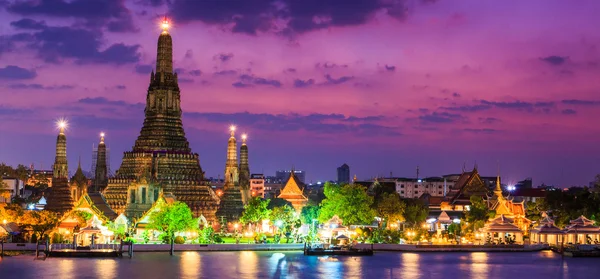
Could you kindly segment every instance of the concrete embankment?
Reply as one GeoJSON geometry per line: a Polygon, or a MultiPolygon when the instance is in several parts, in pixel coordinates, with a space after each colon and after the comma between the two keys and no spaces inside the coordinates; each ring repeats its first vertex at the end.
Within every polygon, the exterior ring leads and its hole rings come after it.
{"type": "MultiPolygon", "coordinates": [[[[175,251],[293,251],[291,250],[299,251],[303,251],[304,244],[175,244],[175,251]]],[[[165,252],[170,250],[170,244],[134,244],[134,252],[165,252]]],[[[36,244],[34,243],[19,244],[15,243],[4,243],[4,251],[36,251],[36,244]]],[[[120,249],[118,244],[112,245],[102,244],[104,245],[98,245],[104,248],[120,249]]],[[[64,248],[68,248],[64,243],[64,248]]],[[[42,245],[39,249],[43,249],[42,245]]]]}
{"type": "Polygon", "coordinates": [[[409,252],[529,252],[538,251],[548,248],[542,245],[420,245],[398,244],[358,244],[354,246],[360,249],[372,249],[375,251],[386,251],[409,252]]]}
{"type": "MultiPolygon", "coordinates": [[[[397,244],[358,244],[354,247],[361,249],[372,249],[376,251],[417,252],[528,252],[539,251],[548,248],[540,245],[419,245],[397,244]]],[[[175,244],[175,251],[302,251],[305,244],[175,244]]],[[[166,252],[170,250],[170,245],[166,244],[134,244],[134,252],[166,252]]],[[[24,244],[4,243],[4,251],[36,251],[36,244],[30,243],[24,244]]],[[[119,249],[119,244],[109,245],[103,244],[100,248],[106,248],[119,249]]],[[[62,248],[68,248],[64,243],[62,248]]]]}

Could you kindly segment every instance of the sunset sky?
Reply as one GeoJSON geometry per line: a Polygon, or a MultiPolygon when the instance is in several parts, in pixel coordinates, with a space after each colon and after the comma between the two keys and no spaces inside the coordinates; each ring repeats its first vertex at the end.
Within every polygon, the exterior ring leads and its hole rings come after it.
{"type": "Polygon", "coordinates": [[[15,165],[19,163],[49,169],[54,159],[57,119],[64,117],[71,123],[67,132],[69,166],[73,174],[80,156],[84,170],[91,170],[92,145],[99,142],[99,132],[106,132],[112,172],[118,169],[123,152],[131,149],[142,125],[144,105],[151,71],[154,67],[160,19],[166,15],[173,22],[174,64],[179,76],[184,127],[193,151],[199,153],[201,165],[209,177],[223,176],[229,124],[236,124],[239,131],[248,133],[251,172],[273,175],[276,169],[306,169],[308,181],[336,179],[336,168],[346,162],[359,179],[388,175],[414,177],[418,165],[422,176],[438,176],[478,165],[480,174],[494,176],[499,165],[504,184],[532,177],[536,186],[542,183],[560,186],[587,185],[600,170],[600,16],[600,0],[517,0],[493,1],[471,0],[213,0],[72,0],[0,1],[0,161],[15,165]]]}

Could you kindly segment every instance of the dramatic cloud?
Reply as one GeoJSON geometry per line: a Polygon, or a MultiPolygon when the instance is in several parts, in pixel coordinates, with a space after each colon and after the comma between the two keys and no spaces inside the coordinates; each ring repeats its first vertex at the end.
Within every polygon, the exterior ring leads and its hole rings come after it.
{"type": "Polygon", "coordinates": [[[16,80],[31,79],[36,78],[37,74],[35,70],[30,70],[16,66],[12,65],[10,65],[3,68],[0,68],[0,79],[9,79],[16,80]]]}
{"type": "Polygon", "coordinates": [[[351,76],[343,76],[341,77],[336,79],[331,77],[328,73],[325,77],[327,81],[321,84],[326,85],[336,85],[340,84],[345,83],[355,78],[351,76]]]}
{"type": "Polygon", "coordinates": [[[238,71],[234,70],[223,70],[212,73],[215,76],[230,76],[237,75],[238,71]]]}
{"type": "Polygon", "coordinates": [[[567,61],[568,57],[554,56],[550,56],[546,57],[543,57],[539,59],[541,60],[552,65],[561,65],[565,63],[567,61]]]}
{"type": "Polygon", "coordinates": [[[385,65],[385,67],[386,71],[393,72],[396,70],[396,67],[391,65],[387,66],[389,65],[385,65]]]}
{"type": "Polygon", "coordinates": [[[303,130],[322,134],[341,133],[352,133],[358,135],[376,135],[395,136],[400,135],[396,128],[377,124],[376,121],[382,119],[380,116],[370,117],[349,117],[339,114],[312,114],[304,115],[292,113],[288,114],[273,114],[261,113],[257,114],[248,112],[227,114],[225,113],[204,113],[193,112],[184,114],[185,118],[198,119],[202,119],[211,122],[226,124],[233,123],[242,126],[261,130],[272,131],[299,131],[303,130]]]}
{"type": "Polygon", "coordinates": [[[152,65],[146,64],[139,64],[135,66],[135,72],[139,74],[145,74],[143,75],[150,74],[154,68],[152,65]]]}
{"type": "Polygon", "coordinates": [[[213,60],[220,60],[222,62],[227,62],[233,58],[234,56],[234,54],[232,53],[221,53],[214,56],[213,55],[213,60]]]}
{"type": "Polygon", "coordinates": [[[36,21],[32,19],[26,18],[17,21],[11,22],[11,26],[22,29],[27,29],[38,30],[43,29],[47,27],[46,23],[43,21],[36,21]]]}
{"type": "Polygon", "coordinates": [[[8,5],[7,11],[17,14],[27,16],[37,15],[54,17],[58,18],[71,17],[84,20],[89,27],[99,27],[107,25],[109,31],[114,32],[129,32],[137,30],[133,23],[130,12],[124,4],[125,0],[75,0],[71,1],[59,0],[38,0],[34,1],[18,1],[8,5]]]}
{"type": "Polygon", "coordinates": [[[348,68],[348,65],[344,64],[338,64],[329,62],[325,62],[323,63],[317,63],[315,64],[315,68],[329,69],[340,68],[348,68]]]}
{"type": "Polygon", "coordinates": [[[295,80],[294,81],[294,87],[299,88],[305,88],[315,84],[313,79],[303,80],[297,79],[295,80]]]}
{"type": "Polygon", "coordinates": [[[565,109],[561,111],[562,114],[569,115],[573,115],[577,113],[575,110],[571,109],[565,109]]]}
{"type": "Polygon", "coordinates": [[[283,85],[280,81],[272,79],[269,79],[257,77],[250,75],[244,74],[239,77],[241,82],[237,82],[232,85],[235,87],[242,88],[249,87],[252,85],[267,85],[279,88],[283,85]]]}
{"type": "Polygon", "coordinates": [[[592,100],[582,100],[574,99],[570,99],[568,100],[564,100],[560,101],[564,104],[569,105],[574,105],[591,106],[600,105],[600,101],[592,100]]]}
{"type": "Polygon", "coordinates": [[[83,98],[78,100],[77,102],[82,104],[95,105],[108,105],[117,107],[134,108],[144,108],[145,105],[141,103],[132,104],[124,101],[118,100],[117,101],[111,100],[106,99],[108,98],[102,97],[86,97],[88,98],[83,98]]]}
{"type": "Polygon", "coordinates": [[[18,84],[11,84],[10,83],[9,88],[18,90],[21,89],[25,89],[46,90],[67,90],[72,89],[76,86],[70,85],[56,85],[46,86],[38,83],[30,84],[16,83],[18,84]]]}
{"type": "Polygon", "coordinates": [[[438,124],[451,123],[457,122],[463,118],[460,114],[454,114],[446,112],[440,112],[442,113],[434,112],[433,113],[422,115],[418,117],[418,119],[425,123],[434,123],[438,124]]]}
{"type": "Polygon", "coordinates": [[[186,22],[195,20],[214,25],[231,26],[231,31],[235,33],[242,33],[253,35],[263,32],[271,31],[286,35],[298,34],[331,27],[337,27],[360,25],[369,21],[375,13],[382,11],[399,20],[406,19],[409,7],[414,7],[416,3],[428,3],[432,0],[306,0],[302,1],[290,0],[257,0],[235,1],[198,1],[174,0],[169,12],[180,21],[186,22]]]}
{"type": "Polygon", "coordinates": [[[476,133],[480,134],[482,133],[486,134],[495,133],[499,131],[494,129],[485,128],[477,129],[467,128],[462,130],[468,132],[472,133],[476,133]]]}

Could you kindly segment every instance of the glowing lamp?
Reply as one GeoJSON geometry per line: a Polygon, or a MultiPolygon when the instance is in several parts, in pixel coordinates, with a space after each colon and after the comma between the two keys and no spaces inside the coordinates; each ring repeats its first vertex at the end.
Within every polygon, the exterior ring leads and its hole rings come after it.
{"type": "Polygon", "coordinates": [[[236,127],[233,125],[230,126],[230,131],[233,132],[236,130],[236,127]]]}
{"type": "Polygon", "coordinates": [[[162,29],[166,32],[170,28],[170,24],[166,17],[165,17],[161,24],[162,29]]]}
{"type": "Polygon", "coordinates": [[[100,135],[101,137],[105,137],[105,133],[101,132],[100,135]]]}
{"type": "Polygon", "coordinates": [[[247,135],[246,134],[242,134],[242,139],[245,140],[247,139],[247,135]]]}

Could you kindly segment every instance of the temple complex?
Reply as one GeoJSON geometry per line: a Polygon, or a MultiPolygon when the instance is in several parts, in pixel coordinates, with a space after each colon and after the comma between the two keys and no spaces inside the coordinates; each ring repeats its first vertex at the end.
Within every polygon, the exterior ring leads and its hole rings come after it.
{"type": "Polygon", "coordinates": [[[500,215],[495,218],[489,220],[485,225],[483,229],[486,236],[486,243],[505,244],[523,244],[523,232],[518,226],[514,224],[514,220],[503,215],[500,215]]]}
{"type": "Polygon", "coordinates": [[[225,168],[225,179],[223,189],[223,193],[217,214],[218,217],[222,223],[235,221],[238,220],[242,213],[244,204],[243,205],[242,194],[239,184],[239,174],[237,158],[237,143],[235,137],[235,126],[231,126],[230,129],[231,135],[228,141],[226,165],[225,168]]]}
{"type": "Polygon", "coordinates": [[[523,232],[527,232],[531,223],[531,221],[525,217],[525,209],[524,202],[515,202],[509,196],[505,197],[502,192],[500,181],[500,176],[497,176],[496,184],[495,188],[493,192],[493,196],[487,198],[488,206],[490,210],[494,210],[497,216],[501,215],[509,218],[513,220],[515,225],[523,232]]]}
{"type": "Polygon", "coordinates": [[[539,225],[534,228],[530,230],[530,243],[536,243],[547,244],[555,246],[560,246],[561,243],[563,243],[563,238],[564,232],[554,224],[554,221],[545,213],[543,213],[543,217],[541,221],[540,219],[539,225]]]}
{"type": "Polygon", "coordinates": [[[252,197],[250,183],[250,174],[248,156],[248,148],[246,143],[247,135],[243,133],[242,138],[242,144],[240,148],[240,153],[239,176],[239,180],[240,190],[242,194],[242,200],[245,205],[252,197]]]}
{"type": "Polygon", "coordinates": [[[147,93],[145,109],[145,117],[142,129],[131,151],[124,152],[122,163],[115,176],[109,179],[107,187],[104,192],[108,204],[116,213],[124,213],[129,219],[141,217],[152,205],[158,198],[160,192],[169,193],[188,205],[196,217],[203,216],[210,221],[215,221],[219,200],[204,178],[204,173],[200,166],[199,155],[191,151],[183,127],[181,117],[180,92],[177,73],[173,72],[172,38],[168,31],[169,23],[165,20],[162,25],[163,30],[158,39],[156,71],[150,74],[150,82],[147,93]]]}
{"type": "Polygon", "coordinates": [[[99,192],[103,190],[107,187],[108,180],[107,161],[107,151],[106,146],[104,140],[105,134],[101,133],[100,143],[99,144],[97,150],[96,162],[95,166],[93,183],[90,192],[99,192]]]}
{"type": "Polygon", "coordinates": [[[49,210],[54,211],[61,215],[71,210],[74,204],[69,184],[67,156],[66,151],[66,138],[65,131],[67,123],[61,120],[58,124],[60,130],[57,138],[56,147],[56,152],[55,161],[53,167],[52,187],[47,199],[47,204],[45,208],[49,210]]]}
{"type": "Polygon", "coordinates": [[[278,198],[284,199],[291,203],[294,208],[299,214],[301,210],[308,202],[308,198],[304,194],[299,185],[304,185],[298,178],[295,174],[294,170],[292,170],[288,179],[278,198]]]}
{"type": "Polygon", "coordinates": [[[88,179],[83,173],[80,160],[79,159],[78,167],[76,172],[72,178],[71,176],[70,185],[70,189],[73,202],[74,201],[79,201],[82,196],[86,193],[89,185],[88,184],[88,179]]]}
{"type": "Polygon", "coordinates": [[[565,236],[565,243],[574,244],[596,244],[600,243],[600,227],[594,225],[594,221],[591,220],[583,216],[581,216],[574,220],[571,220],[569,225],[564,229],[565,236]]]}

